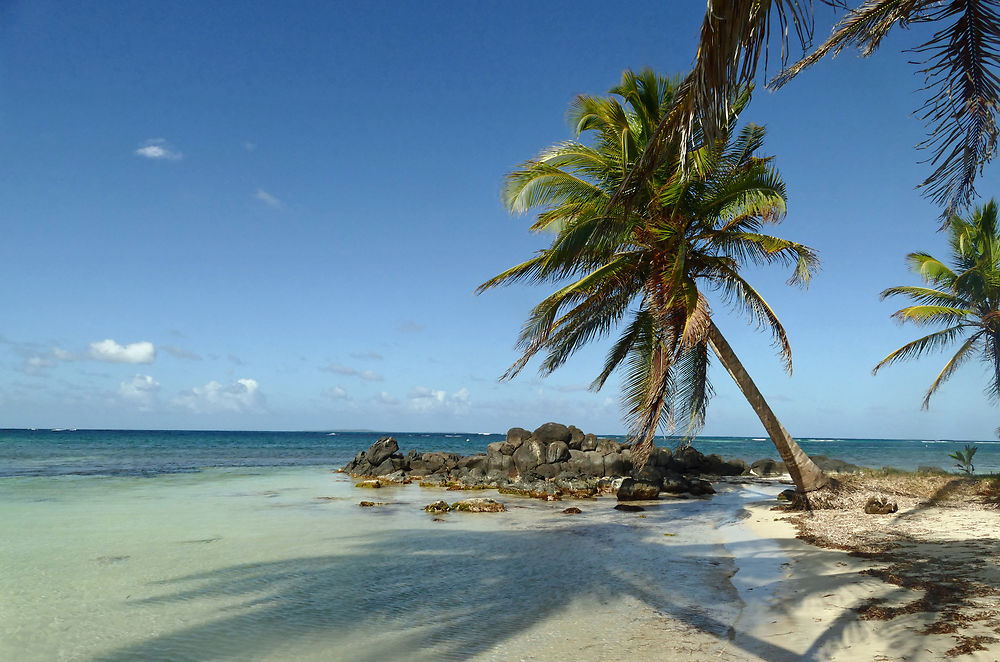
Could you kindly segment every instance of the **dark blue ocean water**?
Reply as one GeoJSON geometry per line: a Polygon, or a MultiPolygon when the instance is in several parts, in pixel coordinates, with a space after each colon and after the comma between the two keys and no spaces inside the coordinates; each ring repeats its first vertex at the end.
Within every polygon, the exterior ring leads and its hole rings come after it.
{"type": "MultiPolygon", "coordinates": [[[[395,437],[404,453],[411,449],[469,454],[484,452],[488,443],[505,439],[504,435],[476,433],[318,432],[84,430],[7,430],[0,430],[0,477],[54,475],[151,475],[196,471],[209,467],[341,466],[358,452],[388,433],[395,437]]],[[[798,439],[806,453],[826,455],[864,466],[915,469],[920,466],[936,466],[949,469],[955,464],[947,455],[963,448],[966,442],[943,440],[831,439],[798,439]]],[[[697,437],[693,445],[704,453],[717,453],[726,458],[750,461],[778,455],[767,437],[697,437]]],[[[975,442],[979,449],[974,461],[978,473],[1000,472],[1000,442],[975,442]]],[[[677,440],[663,437],[656,443],[672,449],[677,440]]]]}

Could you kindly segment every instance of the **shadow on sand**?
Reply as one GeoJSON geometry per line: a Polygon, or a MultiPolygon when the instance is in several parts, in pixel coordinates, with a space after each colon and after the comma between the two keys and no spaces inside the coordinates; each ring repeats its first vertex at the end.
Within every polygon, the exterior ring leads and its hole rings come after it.
{"type": "MultiPolygon", "coordinates": [[[[775,662],[822,659],[823,648],[844,641],[859,622],[852,611],[826,626],[805,655],[739,629],[742,603],[729,579],[737,569],[723,547],[713,543],[662,542],[662,531],[639,531],[623,517],[621,522],[605,521],[516,530],[459,530],[446,526],[396,531],[391,538],[353,538],[346,553],[231,566],[216,571],[180,577],[159,583],[164,595],[135,603],[135,609],[194,600],[217,600],[226,606],[211,620],[168,631],[94,658],[91,662],[209,662],[222,660],[291,659],[296,646],[314,646],[328,652],[328,660],[378,662],[394,659],[465,660],[490,650],[503,651],[505,643],[580,599],[599,607],[625,595],[660,615],[717,638],[720,659],[739,660],[757,657],[775,662]]],[[[856,580],[857,574],[837,570],[831,559],[829,588],[856,580]]],[[[752,556],[759,547],[745,542],[725,545],[736,556],[752,556]]],[[[920,642],[902,637],[892,644],[903,658],[920,642]]],[[[611,640],[622,625],[610,616],[604,625],[611,640]]],[[[838,553],[810,548],[801,554],[830,559],[838,553]]],[[[793,612],[798,601],[792,600],[783,607],[793,612]]],[[[662,649],[660,659],[668,659],[671,651],[662,649]]],[[[760,588],[781,590],[786,584],[760,588]]]]}

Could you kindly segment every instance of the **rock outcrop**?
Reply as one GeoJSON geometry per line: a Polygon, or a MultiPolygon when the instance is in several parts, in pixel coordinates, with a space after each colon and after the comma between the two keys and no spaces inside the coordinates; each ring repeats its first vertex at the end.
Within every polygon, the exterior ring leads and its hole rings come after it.
{"type": "MultiPolygon", "coordinates": [[[[393,437],[383,437],[355,456],[341,471],[365,479],[359,486],[372,487],[418,480],[422,486],[439,486],[455,489],[497,488],[501,493],[555,499],[565,496],[579,498],[604,493],[616,494],[620,501],[656,499],[662,493],[681,496],[706,496],[715,493],[711,483],[701,476],[776,476],[786,473],[785,464],[769,459],[759,460],[748,466],[743,460],[726,460],[717,454],[705,455],[691,446],[673,451],[663,448],[654,448],[645,467],[638,471],[633,465],[629,446],[612,439],[598,437],[571,426],[549,422],[532,431],[517,427],[508,430],[505,441],[490,443],[485,453],[467,456],[444,452],[418,452],[412,449],[404,456],[393,437]]],[[[829,471],[853,471],[859,467],[823,456],[815,456],[821,467],[829,471]]]]}

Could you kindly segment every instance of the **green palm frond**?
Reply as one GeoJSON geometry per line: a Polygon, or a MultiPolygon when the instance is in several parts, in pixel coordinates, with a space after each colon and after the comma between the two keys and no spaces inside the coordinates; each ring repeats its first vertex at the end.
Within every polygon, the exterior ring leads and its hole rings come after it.
{"type": "MultiPolygon", "coordinates": [[[[764,128],[750,125],[738,131],[729,126],[718,127],[717,140],[706,141],[699,128],[688,135],[699,143],[689,145],[687,168],[683,167],[681,151],[664,151],[647,177],[634,181],[629,204],[616,204],[612,196],[646,153],[664,121],[675,111],[685,83],[646,71],[625,73],[612,98],[576,97],[568,116],[581,140],[560,143],[514,170],[505,181],[504,202],[512,212],[534,210],[538,217],[531,229],[553,231],[552,243],[535,257],[502,273],[480,286],[478,291],[523,281],[565,284],[533,307],[516,343],[520,354],[503,378],[516,376],[534,356],[542,356],[539,369],[544,375],[557,369],[584,346],[623,327],[590,388],[599,390],[613,373],[621,375],[623,415],[635,444],[633,460],[640,467],[658,429],[678,425],[689,435],[702,426],[711,392],[708,374],[712,312],[699,287],[708,286],[726,291],[752,319],[769,328],[790,370],[790,349],[783,327],[762,297],[738,273],[743,266],[778,263],[794,266],[793,280],[807,281],[819,265],[815,251],[803,245],[760,232],[763,224],[779,220],[785,212],[785,187],[769,158],[757,155],[764,137],[764,128]]],[[[731,111],[742,110],[749,96],[740,93],[728,101],[731,111]]]]}
{"type": "Polygon", "coordinates": [[[922,405],[922,409],[929,409],[929,402],[931,397],[938,389],[955,371],[955,370],[970,357],[978,339],[978,334],[970,337],[961,345],[956,353],[951,357],[928,390],[923,400],[922,405]]]}
{"type": "Polygon", "coordinates": [[[911,253],[907,258],[911,268],[935,287],[899,286],[882,291],[882,299],[900,294],[920,304],[898,310],[891,316],[901,322],[912,322],[919,325],[942,324],[950,327],[904,345],[881,361],[873,372],[896,361],[918,357],[928,351],[940,349],[968,335],[959,349],[935,380],[925,396],[923,406],[927,408],[931,397],[959,366],[974,354],[978,354],[991,372],[985,391],[991,400],[1000,400],[1000,234],[997,220],[998,210],[993,200],[976,209],[966,218],[954,216],[948,221],[949,243],[954,270],[927,253],[911,253]]]}

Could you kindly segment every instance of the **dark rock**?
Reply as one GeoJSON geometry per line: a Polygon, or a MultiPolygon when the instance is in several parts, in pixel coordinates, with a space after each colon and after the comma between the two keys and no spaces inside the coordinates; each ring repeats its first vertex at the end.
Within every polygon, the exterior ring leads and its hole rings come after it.
{"type": "Polygon", "coordinates": [[[452,508],[445,500],[439,500],[425,506],[424,510],[431,513],[440,513],[447,512],[452,508]]]}
{"type": "Polygon", "coordinates": [[[582,512],[579,508],[575,507],[570,507],[563,510],[562,513],[567,514],[581,514],[582,512]]]}
{"type": "Polygon", "coordinates": [[[716,492],[709,481],[701,479],[692,479],[688,492],[694,496],[701,496],[715,494],[716,492]]]}
{"type": "Polygon", "coordinates": [[[884,497],[876,497],[872,496],[867,502],[864,508],[865,514],[878,514],[882,515],[894,513],[898,511],[898,506],[896,502],[890,502],[884,497]]]}
{"type": "Polygon", "coordinates": [[[647,462],[647,465],[642,469],[637,472],[634,468],[631,474],[631,477],[637,480],[645,482],[654,483],[658,485],[661,483],[664,473],[662,469],[647,462]]]}
{"type": "Polygon", "coordinates": [[[788,472],[784,463],[767,458],[753,462],[750,466],[751,473],[758,476],[771,476],[782,475],[788,472]]]}
{"type": "Polygon", "coordinates": [[[513,458],[507,455],[498,454],[487,457],[487,462],[486,469],[487,475],[491,476],[496,473],[504,479],[515,473],[515,466],[513,458]]]}
{"type": "Polygon", "coordinates": [[[700,473],[704,471],[708,465],[705,456],[696,449],[692,447],[687,447],[674,452],[672,458],[671,467],[682,473],[700,473]]]}
{"type": "Polygon", "coordinates": [[[515,427],[508,430],[506,438],[506,443],[510,445],[512,452],[521,446],[524,441],[528,439],[531,435],[529,431],[519,427],[515,427]]]}
{"type": "Polygon", "coordinates": [[[571,457],[568,445],[564,442],[560,441],[556,441],[549,444],[546,451],[546,462],[551,464],[568,461],[571,457]]]}
{"type": "Polygon", "coordinates": [[[561,492],[578,498],[592,496],[596,494],[596,479],[582,477],[570,472],[564,472],[557,476],[554,482],[561,492]]]}
{"type": "Polygon", "coordinates": [[[601,439],[597,441],[595,450],[601,455],[607,455],[613,453],[619,453],[622,449],[622,445],[615,441],[610,439],[601,439]]]}
{"type": "Polygon", "coordinates": [[[548,422],[536,429],[532,434],[533,439],[546,443],[554,441],[561,441],[567,444],[570,440],[572,435],[568,427],[558,423],[548,422]]]}
{"type": "Polygon", "coordinates": [[[622,482],[617,491],[617,500],[622,501],[651,500],[657,499],[660,491],[660,487],[658,483],[649,482],[636,480],[632,478],[625,478],[622,482]]]}
{"type": "Polygon", "coordinates": [[[571,436],[567,446],[571,449],[579,450],[581,448],[581,444],[585,436],[582,430],[572,425],[568,427],[571,436]]]}
{"type": "Polygon", "coordinates": [[[546,453],[545,444],[533,438],[531,438],[515,451],[512,457],[516,468],[522,475],[535,469],[539,465],[545,463],[546,457],[546,453]]]}
{"type": "Polygon", "coordinates": [[[602,477],[606,475],[605,471],[604,458],[601,454],[595,451],[590,451],[585,453],[585,461],[584,465],[586,469],[584,475],[596,477],[602,477]]]}
{"type": "Polygon", "coordinates": [[[359,504],[360,507],[373,507],[377,504],[375,502],[367,501],[361,501],[359,504]]]}
{"type": "Polygon", "coordinates": [[[604,463],[604,475],[613,476],[623,476],[628,474],[632,464],[626,464],[621,452],[606,454],[603,459],[604,463]]]}
{"type": "Polygon", "coordinates": [[[504,512],[508,509],[501,503],[491,498],[472,498],[455,502],[451,507],[452,511],[467,512],[474,512],[478,513],[485,512],[504,512]]]}
{"type": "Polygon", "coordinates": [[[662,491],[671,494],[679,494],[688,492],[691,488],[691,483],[685,477],[675,474],[669,474],[663,477],[661,488],[662,491]]]}
{"type": "Polygon", "coordinates": [[[398,451],[398,444],[394,438],[390,437],[383,437],[373,443],[365,453],[365,459],[373,466],[378,466],[392,455],[398,451]]]}
{"type": "Polygon", "coordinates": [[[380,476],[380,481],[384,483],[407,484],[411,483],[411,479],[407,473],[401,470],[399,470],[380,476]]]}
{"type": "Polygon", "coordinates": [[[651,451],[647,466],[650,466],[662,468],[667,468],[671,466],[673,459],[671,451],[668,449],[654,447],[651,451]]]}
{"type": "Polygon", "coordinates": [[[472,473],[480,472],[484,474],[487,463],[487,456],[484,454],[475,454],[477,455],[467,456],[460,459],[457,464],[457,468],[467,468],[472,473]]]}
{"type": "Polygon", "coordinates": [[[797,497],[797,493],[795,489],[787,489],[780,492],[777,496],[777,500],[790,502],[795,502],[797,497]]]}
{"type": "Polygon", "coordinates": [[[500,455],[510,455],[510,453],[503,453],[507,442],[494,442],[487,445],[487,457],[490,458],[500,455]]]}
{"type": "Polygon", "coordinates": [[[392,473],[398,470],[399,461],[391,457],[385,459],[383,462],[374,468],[371,475],[381,476],[392,473]]]}
{"type": "Polygon", "coordinates": [[[547,464],[542,464],[536,467],[534,471],[543,478],[548,479],[553,478],[561,472],[561,468],[556,464],[547,464]]]}
{"type": "Polygon", "coordinates": [[[825,472],[840,473],[856,473],[862,470],[860,466],[846,462],[846,461],[834,458],[830,458],[824,455],[814,455],[809,458],[821,469],[825,472]]]}
{"type": "Polygon", "coordinates": [[[641,512],[645,510],[645,508],[638,506],[624,503],[620,503],[613,507],[616,510],[627,512],[641,512]]]}
{"type": "Polygon", "coordinates": [[[592,434],[586,434],[582,440],[581,439],[580,450],[585,451],[592,451],[596,450],[598,441],[596,435],[592,434]]]}

